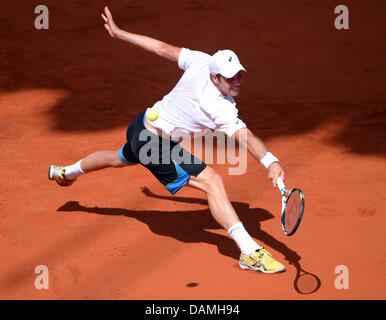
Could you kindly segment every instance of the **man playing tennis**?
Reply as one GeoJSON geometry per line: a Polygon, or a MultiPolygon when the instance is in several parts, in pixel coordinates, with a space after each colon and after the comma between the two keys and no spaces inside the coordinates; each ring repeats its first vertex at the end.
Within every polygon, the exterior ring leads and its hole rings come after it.
{"type": "Polygon", "coordinates": [[[158,112],[159,116],[155,121],[149,121],[146,116],[146,111],[141,112],[131,123],[127,130],[127,141],[120,150],[103,150],[92,153],[76,163],[65,167],[51,165],[49,171],[49,179],[54,180],[61,186],[71,185],[79,175],[109,167],[122,167],[139,163],[146,167],[173,195],[184,185],[200,189],[206,193],[211,214],[216,221],[225,229],[241,250],[239,265],[242,269],[249,269],[267,273],[284,272],[285,266],[274,259],[268,251],[258,245],[247,232],[228,198],[221,176],[208,166],[189,153],[189,161],[177,162],[170,150],[174,147],[179,147],[180,138],[184,135],[210,129],[222,132],[229,137],[233,137],[267,168],[269,177],[273,182],[275,188],[278,177],[284,178],[284,172],[277,158],[271,154],[261,140],[254,135],[238,117],[238,111],[233,97],[239,96],[242,74],[245,70],[235,53],[229,50],[222,50],[211,56],[202,52],[176,47],[155,39],[121,30],[115,24],[109,10],[106,6],[102,17],[105,22],[105,27],[111,37],[125,41],[177,63],[184,73],[173,90],[153,106],[158,112]],[[149,148],[149,143],[158,148],[157,161],[146,163],[142,162],[141,153],[145,145],[149,148]],[[161,146],[166,136],[172,146],[167,153],[161,146]],[[141,138],[143,133],[154,138],[149,141],[141,138]]]}

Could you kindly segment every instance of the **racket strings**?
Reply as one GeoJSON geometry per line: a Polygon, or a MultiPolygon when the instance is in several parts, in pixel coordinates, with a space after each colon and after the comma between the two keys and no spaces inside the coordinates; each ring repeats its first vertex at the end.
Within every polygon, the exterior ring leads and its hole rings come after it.
{"type": "Polygon", "coordinates": [[[285,226],[287,230],[288,233],[290,233],[297,227],[300,216],[302,212],[302,197],[301,193],[297,190],[293,190],[288,196],[286,200],[285,226]]]}

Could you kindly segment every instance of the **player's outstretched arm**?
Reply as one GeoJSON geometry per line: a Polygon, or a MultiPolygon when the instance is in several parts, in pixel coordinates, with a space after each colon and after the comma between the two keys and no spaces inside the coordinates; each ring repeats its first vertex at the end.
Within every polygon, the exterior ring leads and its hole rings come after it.
{"type": "Polygon", "coordinates": [[[113,19],[108,7],[104,7],[104,11],[101,15],[105,22],[104,26],[108,32],[111,37],[126,41],[144,49],[145,50],[152,52],[164,58],[171,60],[171,61],[178,62],[178,58],[181,50],[181,48],[173,46],[159,40],[125,31],[118,28],[113,19]]]}
{"type": "MultiPolygon", "coordinates": [[[[262,155],[269,151],[268,150],[264,143],[247,128],[241,128],[235,132],[234,136],[236,140],[244,147],[259,161],[262,155]]],[[[278,162],[274,162],[269,166],[268,171],[268,176],[272,181],[274,187],[277,187],[277,180],[280,176],[284,181],[284,172],[281,166],[278,162]]]]}

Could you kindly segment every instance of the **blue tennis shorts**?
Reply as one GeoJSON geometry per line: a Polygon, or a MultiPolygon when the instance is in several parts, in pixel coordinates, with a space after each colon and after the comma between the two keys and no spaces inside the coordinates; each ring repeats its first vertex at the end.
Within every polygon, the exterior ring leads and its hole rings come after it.
{"type": "Polygon", "coordinates": [[[177,143],[157,135],[148,130],[145,126],[145,112],[141,112],[128,126],[126,135],[127,141],[120,150],[119,154],[122,161],[128,164],[140,164],[147,168],[173,195],[187,183],[191,175],[196,176],[206,168],[206,164],[191,154],[177,143]]]}

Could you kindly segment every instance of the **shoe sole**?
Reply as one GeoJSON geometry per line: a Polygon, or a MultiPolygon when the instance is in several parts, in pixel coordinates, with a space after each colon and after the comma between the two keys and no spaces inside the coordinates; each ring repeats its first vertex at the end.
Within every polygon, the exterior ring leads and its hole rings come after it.
{"type": "Polygon", "coordinates": [[[56,180],[52,178],[52,169],[53,165],[50,165],[48,172],[48,179],[51,180],[56,180]]]}
{"type": "Polygon", "coordinates": [[[239,265],[241,269],[247,270],[251,270],[259,272],[271,274],[273,273],[277,273],[285,271],[285,267],[282,268],[274,271],[269,271],[263,270],[259,268],[254,268],[248,265],[243,264],[239,262],[239,265]]]}

